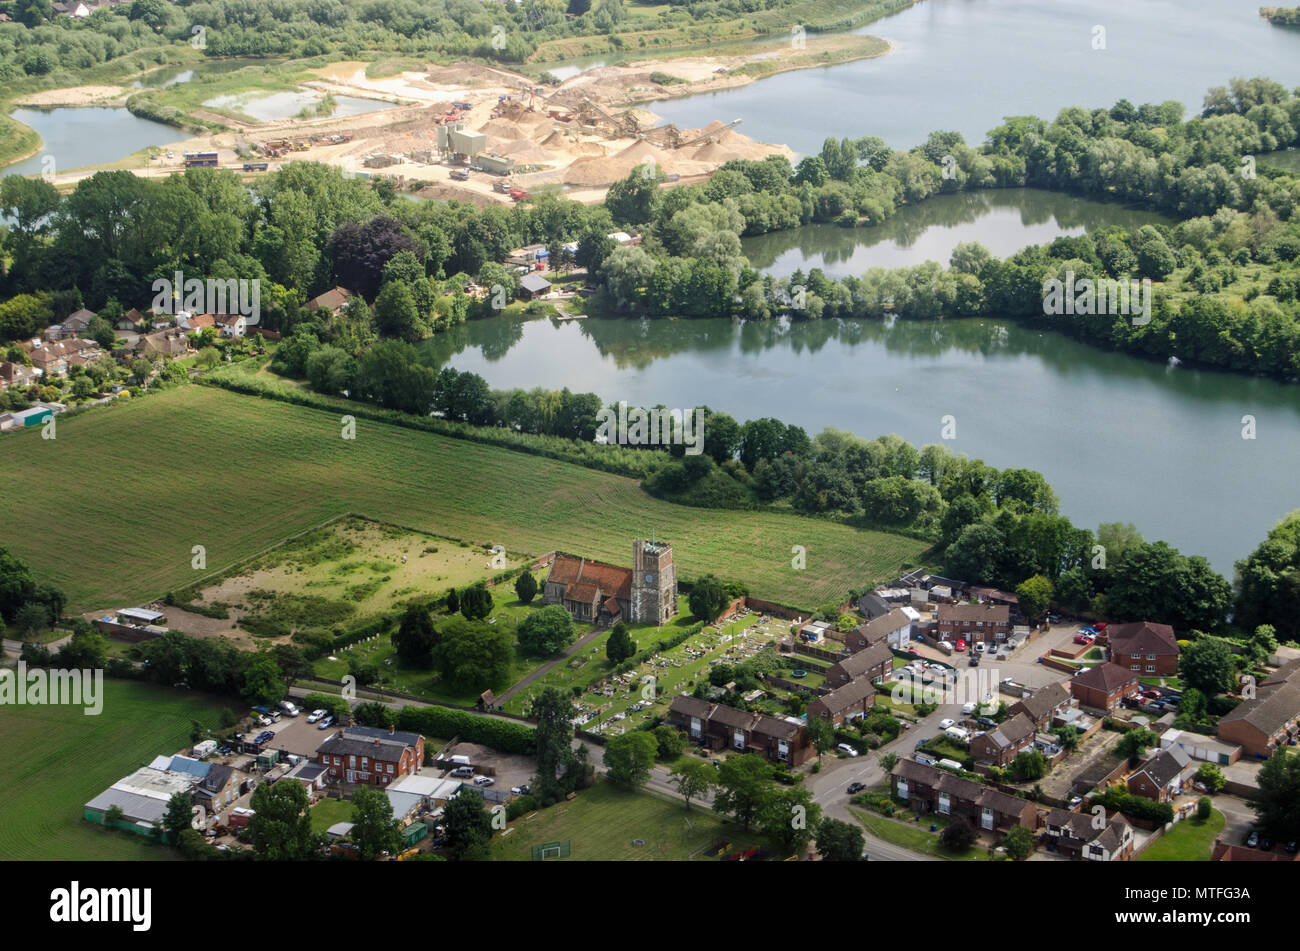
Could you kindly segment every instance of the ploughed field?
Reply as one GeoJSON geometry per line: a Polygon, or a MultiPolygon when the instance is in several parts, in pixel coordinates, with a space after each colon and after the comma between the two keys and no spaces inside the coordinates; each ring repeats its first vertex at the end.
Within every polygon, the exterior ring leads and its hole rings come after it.
{"type": "Polygon", "coordinates": [[[69,595],[69,611],[82,612],[146,602],[242,561],[293,535],[348,512],[449,537],[536,555],[556,548],[624,565],[630,564],[632,540],[639,532],[672,542],[680,577],[693,578],[708,572],[743,581],[755,596],[808,609],[870,581],[886,580],[927,546],[915,539],[787,514],[707,510],[651,499],[632,479],[496,447],[359,419],[354,440],[343,439],[340,415],[200,386],[186,386],[58,421],[56,439],[43,439],[38,429],[5,435],[0,460],[0,517],[4,544],[29,563],[38,578],[58,584],[69,595]],[[791,568],[794,545],[806,547],[806,569],[791,568]],[[193,548],[203,545],[206,566],[195,569],[193,548]]]}

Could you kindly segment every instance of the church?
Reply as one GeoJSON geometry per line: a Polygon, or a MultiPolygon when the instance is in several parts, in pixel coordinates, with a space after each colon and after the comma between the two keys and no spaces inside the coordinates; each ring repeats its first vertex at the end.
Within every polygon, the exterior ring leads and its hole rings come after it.
{"type": "Polygon", "coordinates": [[[677,615],[677,586],[671,546],[666,543],[637,538],[633,546],[633,569],[628,569],[556,551],[543,588],[543,603],[562,604],[575,621],[605,626],[621,620],[630,623],[663,624],[677,615]]]}

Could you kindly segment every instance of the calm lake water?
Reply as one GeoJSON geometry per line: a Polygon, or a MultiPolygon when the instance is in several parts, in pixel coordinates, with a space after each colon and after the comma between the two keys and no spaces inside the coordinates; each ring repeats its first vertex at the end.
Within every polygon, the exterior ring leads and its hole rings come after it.
{"type": "Polygon", "coordinates": [[[777,75],[741,88],[651,104],[648,108],[682,128],[698,128],[715,119],[743,118],[742,133],[761,141],[786,144],[801,154],[817,152],[826,137],[877,135],[899,149],[914,146],[935,130],[956,130],[976,144],[1008,115],[1036,114],[1051,119],[1065,106],[1108,107],[1124,97],[1136,104],[1174,99],[1199,112],[1206,89],[1235,77],[1267,76],[1290,88],[1300,85],[1300,32],[1271,26],[1258,14],[1259,0],[1072,0],[1068,3],[1037,0],[928,0],[860,30],[893,41],[895,50],[877,59],[777,75]],[[1104,27],[1105,49],[1093,49],[1094,27],[1104,27]]]}
{"type": "MultiPolygon", "coordinates": [[[[1278,382],[1156,363],[1092,348],[1061,335],[994,321],[896,322],[847,321],[743,323],[724,319],[652,320],[585,319],[566,321],[490,318],[462,326],[422,344],[427,362],[479,373],[495,388],[568,387],[614,401],[683,408],[706,404],[743,420],[771,415],[815,433],[830,426],[871,438],[895,432],[917,445],[940,441],[941,417],[955,415],[958,435],[949,448],[999,467],[1028,467],[1042,472],[1058,492],[1064,513],[1080,526],[1095,528],[1102,521],[1132,521],[1150,539],[1165,539],[1186,553],[1204,554],[1225,575],[1260,541],[1275,521],[1300,504],[1294,474],[1300,466],[1300,388],[1278,382]],[[1255,416],[1257,439],[1241,439],[1242,416],[1255,416]]],[[[930,258],[946,262],[958,231],[962,240],[981,240],[998,254],[1108,221],[1134,226],[1154,217],[1148,213],[1028,190],[1007,190],[979,196],[947,196],[904,209],[886,229],[848,231],[830,226],[799,229],[804,244],[790,248],[787,234],[746,240],[752,263],[777,273],[820,265],[832,274],[859,273],[868,266],[911,264],[930,258]]]]}
{"type": "Polygon", "coordinates": [[[1076,235],[1107,225],[1120,225],[1132,231],[1148,223],[1170,223],[1170,219],[1156,213],[1034,189],[1010,189],[936,196],[906,210],[879,227],[849,229],[830,224],[819,224],[742,239],[742,248],[754,267],[784,277],[799,269],[821,268],[830,277],[859,276],[870,266],[898,267],[916,265],[932,259],[946,266],[954,249],[959,243],[979,241],[996,256],[1007,257],[1029,244],[1046,244],[1063,235],[1076,235]]]}
{"type": "Polygon", "coordinates": [[[44,110],[21,108],[11,114],[13,118],[32,128],[42,137],[41,153],[0,170],[4,174],[33,174],[45,171],[45,155],[53,158],[56,173],[117,160],[146,147],[167,145],[190,137],[185,131],[135,116],[123,108],[81,107],[44,110]]]}

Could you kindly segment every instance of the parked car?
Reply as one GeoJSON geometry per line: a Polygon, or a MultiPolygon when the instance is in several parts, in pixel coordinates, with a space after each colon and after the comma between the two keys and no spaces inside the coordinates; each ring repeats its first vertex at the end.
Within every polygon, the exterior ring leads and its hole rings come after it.
{"type": "Polygon", "coordinates": [[[1073,641],[1076,644],[1085,645],[1091,643],[1088,637],[1081,633],[1079,633],[1074,636],[1073,641]]]}
{"type": "Polygon", "coordinates": [[[964,639],[960,639],[955,643],[954,649],[959,652],[966,650],[966,643],[964,639]]]}
{"type": "Polygon", "coordinates": [[[492,777],[484,776],[478,776],[473,779],[475,785],[483,787],[493,785],[495,781],[492,777]]]}
{"type": "Polygon", "coordinates": [[[1271,851],[1274,845],[1272,838],[1267,835],[1265,835],[1260,838],[1259,845],[1259,849],[1263,851],[1271,851]]]}
{"type": "Polygon", "coordinates": [[[839,751],[850,757],[857,757],[860,753],[853,747],[846,743],[839,743],[836,748],[839,751]]]}
{"type": "Polygon", "coordinates": [[[451,771],[450,775],[459,778],[471,778],[474,774],[473,766],[459,766],[451,771]]]}
{"type": "Polygon", "coordinates": [[[974,667],[979,665],[980,661],[980,657],[978,653],[972,653],[969,655],[968,666],[974,667]]]}
{"type": "Polygon", "coordinates": [[[262,726],[267,726],[271,725],[273,721],[269,717],[265,715],[259,715],[257,719],[257,723],[262,726]]]}
{"type": "Polygon", "coordinates": [[[990,729],[994,729],[997,725],[996,721],[986,716],[982,716],[977,718],[976,722],[987,730],[990,729]]]}
{"type": "Polygon", "coordinates": [[[318,730],[324,730],[330,727],[334,721],[332,716],[327,716],[317,724],[318,730]]]}
{"type": "Polygon", "coordinates": [[[962,706],[962,713],[965,715],[973,714],[976,710],[977,704],[973,702],[968,702],[962,706]]]}
{"type": "Polygon", "coordinates": [[[943,718],[939,723],[939,729],[946,729],[955,725],[955,720],[948,718],[943,718]]]}
{"type": "Polygon", "coordinates": [[[847,793],[850,795],[854,795],[866,789],[866,784],[859,782],[852,782],[847,788],[847,793]]]}
{"type": "Polygon", "coordinates": [[[1256,831],[1252,831],[1246,841],[1246,846],[1250,848],[1255,848],[1259,846],[1260,842],[1260,834],[1256,831]]]}
{"type": "Polygon", "coordinates": [[[1300,849],[1295,840],[1286,842],[1284,849],[1288,854],[1296,854],[1300,849]]]}
{"type": "Polygon", "coordinates": [[[327,715],[327,711],[323,709],[316,709],[308,716],[307,721],[309,723],[316,723],[327,715]]]}
{"type": "Polygon", "coordinates": [[[982,654],[988,649],[985,642],[981,641],[974,644],[974,650],[982,654]]]}

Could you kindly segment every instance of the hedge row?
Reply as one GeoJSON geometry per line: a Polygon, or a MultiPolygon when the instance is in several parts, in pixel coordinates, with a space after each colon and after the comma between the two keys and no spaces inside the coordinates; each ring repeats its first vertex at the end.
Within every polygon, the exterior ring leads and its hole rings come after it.
{"type": "Polygon", "coordinates": [[[536,729],[523,724],[449,708],[431,707],[405,707],[398,712],[397,727],[402,730],[443,738],[457,737],[463,741],[482,744],[504,753],[530,755],[537,753],[536,729]]]}

